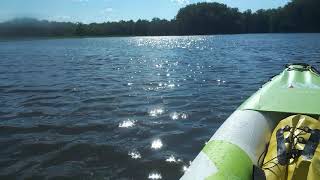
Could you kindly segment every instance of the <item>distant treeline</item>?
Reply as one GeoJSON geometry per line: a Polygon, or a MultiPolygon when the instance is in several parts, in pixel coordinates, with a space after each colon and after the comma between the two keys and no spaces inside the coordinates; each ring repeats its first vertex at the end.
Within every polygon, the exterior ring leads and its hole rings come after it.
{"type": "Polygon", "coordinates": [[[5,37],[34,36],[41,36],[45,37],[50,36],[141,36],[164,35],[197,35],[220,34],[249,33],[265,33],[310,32],[320,32],[320,0],[293,0],[281,8],[265,10],[259,10],[255,12],[248,10],[244,12],[240,12],[237,8],[231,8],[223,4],[217,3],[200,3],[189,5],[181,9],[173,20],[168,20],[155,18],[150,21],[145,20],[96,23],[87,24],[66,22],[52,22],[27,18],[17,19],[2,23],[0,23],[0,36],[5,37]]]}

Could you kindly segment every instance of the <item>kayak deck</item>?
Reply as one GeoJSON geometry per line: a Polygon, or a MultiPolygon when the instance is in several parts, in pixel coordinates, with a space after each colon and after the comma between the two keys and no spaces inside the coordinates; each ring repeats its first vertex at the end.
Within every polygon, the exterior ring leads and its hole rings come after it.
{"type": "Polygon", "coordinates": [[[267,83],[258,91],[239,107],[239,109],[244,110],[268,111],[275,112],[299,113],[304,114],[320,114],[320,76],[316,72],[311,66],[304,65],[292,65],[287,68],[280,74],[276,76],[267,83]]]}

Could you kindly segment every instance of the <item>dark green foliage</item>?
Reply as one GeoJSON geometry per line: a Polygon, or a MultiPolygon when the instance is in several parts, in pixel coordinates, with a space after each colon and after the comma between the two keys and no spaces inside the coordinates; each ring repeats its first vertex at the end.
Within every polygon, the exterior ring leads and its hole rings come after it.
{"type": "Polygon", "coordinates": [[[0,23],[0,36],[4,37],[47,36],[139,36],[162,35],[194,35],[217,34],[251,33],[306,32],[320,32],[320,0],[294,0],[281,8],[265,10],[260,10],[253,12],[249,10],[242,12],[235,8],[231,8],[223,4],[217,3],[200,3],[189,5],[179,10],[176,18],[170,21],[163,19],[155,18],[150,21],[145,20],[112,22],[84,24],[80,23],[53,22],[36,20],[28,18],[16,19],[8,22],[0,23]]]}
{"type": "Polygon", "coordinates": [[[48,36],[71,36],[75,34],[76,25],[72,23],[59,22],[39,21],[34,19],[26,18],[22,18],[6,22],[0,24],[0,36],[41,36],[45,37],[48,36]]]}
{"type": "Polygon", "coordinates": [[[185,34],[204,34],[231,33],[240,33],[244,32],[242,18],[241,14],[238,10],[234,8],[230,8],[223,4],[215,3],[200,3],[196,4],[190,5],[184,8],[180,9],[176,17],[176,21],[178,25],[180,33],[185,34]]]}

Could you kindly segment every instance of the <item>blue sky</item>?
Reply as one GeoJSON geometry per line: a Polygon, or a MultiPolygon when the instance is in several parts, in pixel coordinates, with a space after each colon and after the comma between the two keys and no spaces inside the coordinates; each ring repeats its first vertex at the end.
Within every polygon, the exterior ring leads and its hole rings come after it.
{"type": "MultiPolygon", "coordinates": [[[[5,21],[17,17],[25,16],[58,21],[63,21],[82,22],[86,23],[110,21],[127,20],[131,19],[136,20],[140,18],[143,19],[151,19],[155,17],[170,19],[174,18],[178,10],[190,3],[202,2],[205,0],[0,0],[0,21],[5,21]]],[[[207,2],[213,1],[223,3],[229,6],[238,8],[242,11],[249,9],[255,10],[260,9],[274,8],[285,5],[290,0],[207,0],[207,2]]]]}

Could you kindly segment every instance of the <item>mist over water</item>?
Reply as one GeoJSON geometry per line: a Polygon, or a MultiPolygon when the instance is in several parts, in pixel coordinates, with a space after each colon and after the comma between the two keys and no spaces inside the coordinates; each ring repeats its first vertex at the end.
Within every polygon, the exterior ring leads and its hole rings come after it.
{"type": "Polygon", "coordinates": [[[167,179],[178,179],[183,173],[208,140],[228,116],[247,98],[273,76],[281,72],[285,64],[296,62],[309,63],[319,69],[320,61],[320,34],[263,34],[257,35],[190,36],[180,37],[148,37],[61,39],[21,41],[0,41],[0,179],[167,179]]]}

